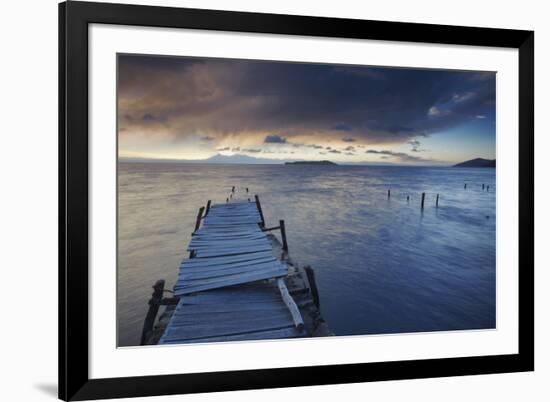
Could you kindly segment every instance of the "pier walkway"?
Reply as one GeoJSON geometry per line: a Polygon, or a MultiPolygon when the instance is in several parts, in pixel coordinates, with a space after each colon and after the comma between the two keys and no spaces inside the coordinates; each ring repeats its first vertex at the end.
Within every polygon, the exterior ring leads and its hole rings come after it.
{"type": "Polygon", "coordinates": [[[163,344],[242,340],[288,338],[305,336],[304,325],[299,309],[288,291],[284,279],[289,274],[288,265],[273,255],[273,247],[264,230],[264,220],[258,198],[255,202],[241,201],[207,206],[205,215],[200,210],[196,229],[188,246],[190,256],[182,261],[173,293],[180,299],[159,343],[163,344]]]}

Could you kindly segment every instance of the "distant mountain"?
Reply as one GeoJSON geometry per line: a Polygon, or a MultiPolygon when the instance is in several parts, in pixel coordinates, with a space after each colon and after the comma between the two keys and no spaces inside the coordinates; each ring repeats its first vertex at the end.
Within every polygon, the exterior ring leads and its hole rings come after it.
{"type": "Polygon", "coordinates": [[[491,160],[479,158],[475,158],[475,159],[470,160],[454,165],[454,167],[490,167],[495,168],[496,166],[496,158],[495,160],[491,160]]]}
{"type": "Polygon", "coordinates": [[[333,162],[327,160],[323,160],[321,161],[301,161],[285,162],[285,165],[332,165],[337,166],[337,164],[333,162]]]}

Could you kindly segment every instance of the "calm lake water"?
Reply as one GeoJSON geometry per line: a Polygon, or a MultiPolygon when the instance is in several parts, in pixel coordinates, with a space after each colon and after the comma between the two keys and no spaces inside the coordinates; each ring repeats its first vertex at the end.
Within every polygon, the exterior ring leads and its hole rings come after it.
{"type": "Polygon", "coordinates": [[[280,218],[285,220],[290,253],[296,262],[314,267],[320,295],[322,314],[333,332],[339,335],[350,335],[495,328],[495,220],[496,216],[495,169],[406,167],[243,165],[215,165],[152,163],[120,163],[119,168],[118,277],[118,338],[120,346],[138,345],[153,282],[164,277],[170,289],[174,284],[180,261],[188,255],[186,251],[198,210],[209,199],[223,203],[232,186],[247,187],[260,197],[267,225],[276,226],[280,218]],[[425,210],[420,209],[421,192],[426,192],[425,210]],[[435,208],[436,193],[440,194],[439,208],[435,208]],[[489,184],[489,191],[482,191],[481,184],[489,184]],[[387,198],[387,189],[391,189],[391,199],[387,198]]]}

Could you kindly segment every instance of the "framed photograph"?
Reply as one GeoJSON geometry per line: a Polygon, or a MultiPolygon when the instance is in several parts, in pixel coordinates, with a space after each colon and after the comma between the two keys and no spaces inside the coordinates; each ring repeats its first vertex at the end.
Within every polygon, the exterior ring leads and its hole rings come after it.
{"type": "Polygon", "coordinates": [[[79,400],[525,371],[534,370],[534,247],[533,243],[534,33],[527,31],[265,14],[70,1],[59,5],[59,145],[60,149],[59,350],[59,398],[79,400]]]}

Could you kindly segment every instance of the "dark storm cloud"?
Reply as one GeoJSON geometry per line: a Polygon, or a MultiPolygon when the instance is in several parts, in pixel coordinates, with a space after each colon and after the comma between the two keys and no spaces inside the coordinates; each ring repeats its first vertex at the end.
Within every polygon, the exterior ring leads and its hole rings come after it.
{"type": "Polygon", "coordinates": [[[286,138],[276,135],[270,135],[265,137],[264,143],[279,144],[283,144],[287,142],[286,138]]]}
{"type": "Polygon", "coordinates": [[[338,123],[340,124],[336,124],[331,127],[332,130],[341,131],[351,131],[352,129],[352,127],[348,125],[343,123],[338,123]]]}
{"type": "Polygon", "coordinates": [[[395,152],[388,150],[376,150],[370,149],[365,152],[368,154],[377,154],[382,155],[380,159],[393,159],[398,162],[435,162],[432,160],[423,158],[410,155],[405,153],[399,152],[395,152]]]}
{"type": "Polygon", "coordinates": [[[486,116],[494,121],[495,109],[495,74],[489,73],[435,70],[382,68],[220,59],[177,58],[146,56],[119,56],[119,126],[127,129],[124,135],[163,135],[178,140],[183,140],[198,132],[205,137],[215,137],[218,142],[230,136],[240,136],[256,140],[250,142],[258,145],[262,142],[270,144],[301,143],[292,137],[310,137],[313,142],[334,138],[335,131],[350,133],[342,141],[375,144],[405,143],[420,136],[426,136],[473,121],[481,121],[475,116],[486,116]]]}
{"type": "Polygon", "coordinates": [[[407,143],[410,145],[411,145],[411,151],[414,152],[418,152],[421,150],[419,149],[421,145],[420,141],[416,140],[412,140],[407,143]]]}
{"type": "Polygon", "coordinates": [[[333,150],[327,151],[330,153],[339,154],[343,153],[340,151],[335,149],[331,149],[333,150]]]}

